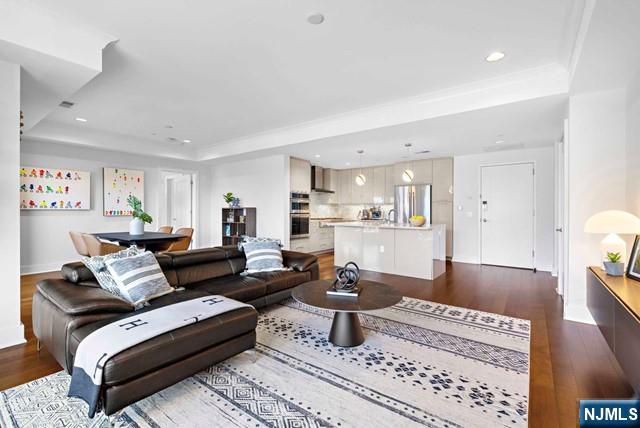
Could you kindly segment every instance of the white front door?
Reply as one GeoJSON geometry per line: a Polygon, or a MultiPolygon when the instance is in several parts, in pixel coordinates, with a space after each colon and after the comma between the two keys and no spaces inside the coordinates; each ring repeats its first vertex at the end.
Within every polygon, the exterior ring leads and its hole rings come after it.
{"type": "Polygon", "coordinates": [[[480,208],[481,230],[481,263],[485,264],[534,269],[534,167],[533,163],[486,166],[481,168],[481,204],[480,208]]]}
{"type": "Polygon", "coordinates": [[[192,227],[192,177],[189,173],[172,178],[169,182],[171,195],[169,199],[170,203],[170,224],[174,227],[174,231],[179,228],[184,227],[192,227]]]}

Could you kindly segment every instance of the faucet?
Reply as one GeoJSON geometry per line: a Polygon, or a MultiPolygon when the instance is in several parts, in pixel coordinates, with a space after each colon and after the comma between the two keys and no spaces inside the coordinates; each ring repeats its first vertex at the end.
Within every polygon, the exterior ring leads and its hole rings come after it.
{"type": "Polygon", "coordinates": [[[387,223],[391,223],[391,214],[393,211],[394,215],[394,221],[395,219],[396,210],[394,209],[392,209],[387,212],[387,216],[386,221],[387,223]]]}

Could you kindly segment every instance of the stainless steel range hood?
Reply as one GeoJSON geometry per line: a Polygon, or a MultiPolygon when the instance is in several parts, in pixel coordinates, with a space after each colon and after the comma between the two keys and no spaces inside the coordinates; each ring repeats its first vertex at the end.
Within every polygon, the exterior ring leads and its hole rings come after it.
{"type": "Polygon", "coordinates": [[[312,191],[316,192],[325,193],[336,193],[331,188],[330,178],[324,168],[317,166],[311,166],[311,187],[312,191]]]}

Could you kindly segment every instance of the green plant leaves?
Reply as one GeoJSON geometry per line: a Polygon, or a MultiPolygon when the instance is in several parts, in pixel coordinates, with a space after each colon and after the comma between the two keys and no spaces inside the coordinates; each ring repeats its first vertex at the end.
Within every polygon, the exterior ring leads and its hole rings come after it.
{"type": "Polygon", "coordinates": [[[137,197],[133,195],[129,195],[127,199],[127,204],[131,207],[132,211],[132,216],[141,220],[146,223],[152,223],[153,220],[151,216],[142,210],[142,202],[137,197]]]}
{"type": "Polygon", "coordinates": [[[621,258],[621,256],[619,252],[614,253],[612,252],[607,252],[607,257],[609,261],[613,263],[617,263],[620,262],[621,258]]]}

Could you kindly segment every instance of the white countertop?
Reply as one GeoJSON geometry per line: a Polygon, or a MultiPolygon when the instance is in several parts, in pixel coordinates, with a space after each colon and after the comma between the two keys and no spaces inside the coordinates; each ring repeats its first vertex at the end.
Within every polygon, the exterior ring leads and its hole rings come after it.
{"type": "Polygon", "coordinates": [[[329,226],[338,227],[349,227],[372,228],[394,229],[423,230],[431,230],[435,226],[441,226],[437,224],[418,226],[413,226],[409,224],[390,223],[386,223],[382,221],[349,221],[347,222],[334,222],[336,223],[329,222],[325,223],[329,226]]]}

